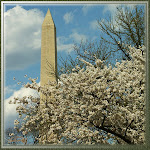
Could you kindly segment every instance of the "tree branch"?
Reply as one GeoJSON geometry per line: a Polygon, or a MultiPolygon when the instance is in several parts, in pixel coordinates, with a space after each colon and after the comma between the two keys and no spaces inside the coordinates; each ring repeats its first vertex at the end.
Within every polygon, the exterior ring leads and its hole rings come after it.
{"type": "Polygon", "coordinates": [[[126,137],[121,135],[121,134],[114,132],[116,131],[112,131],[112,130],[107,128],[103,126],[100,126],[100,127],[93,124],[93,122],[89,122],[95,126],[93,127],[97,127],[95,128],[100,129],[112,134],[120,138],[124,141],[129,144],[135,144],[126,137]]]}
{"type": "Polygon", "coordinates": [[[134,120],[134,118],[129,125],[127,127],[125,131],[124,137],[125,136],[126,136],[127,129],[129,128],[134,120]]]}

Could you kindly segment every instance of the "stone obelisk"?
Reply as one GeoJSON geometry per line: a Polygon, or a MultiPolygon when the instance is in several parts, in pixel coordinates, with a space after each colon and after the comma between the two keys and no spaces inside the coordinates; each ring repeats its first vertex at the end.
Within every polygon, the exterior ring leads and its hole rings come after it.
{"type": "MultiPolygon", "coordinates": [[[[42,27],[41,45],[41,67],[40,84],[42,86],[47,85],[49,81],[57,81],[56,75],[57,73],[57,54],[56,37],[56,28],[53,20],[49,8],[47,12],[47,13],[43,22],[42,27]]],[[[45,98],[42,93],[40,96],[40,97],[43,102],[44,97],[45,98]]]]}

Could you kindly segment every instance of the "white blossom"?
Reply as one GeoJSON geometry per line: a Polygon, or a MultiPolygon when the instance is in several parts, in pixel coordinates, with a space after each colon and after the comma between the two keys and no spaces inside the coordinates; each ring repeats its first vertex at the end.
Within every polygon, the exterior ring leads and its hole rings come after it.
{"type": "MultiPolygon", "coordinates": [[[[98,68],[104,63],[100,60],[96,59],[96,67],[90,63],[84,60],[81,60],[86,66],[85,70],[76,66],[72,73],[66,74],[62,74],[60,77],[59,83],[49,82],[47,86],[40,86],[36,83],[36,79],[29,79],[32,83],[28,83],[24,86],[27,88],[29,87],[47,95],[51,93],[51,96],[47,96],[45,100],[39,99],[32,96],[21,98],[15,98],[13,103],[20,102],[20,106],[17,108],[17,112],[25,115],[27,117],[21,118],[24,124],[22,124],[19,130],[24,135],[35,130],[40,131],[41,137],[37,139],[43,144],[47,143],[54,144],[73,144],[74,140],[78,144],[110,144],[109,141],[111,139],[113,144],[119,143],[124,144],[141,144],[145,143],[145,81],[146,83],[145,74],[145,55],[146,47],[142,46],[143,53],[142,55],[141,50],[134,47],[129,46],[130,51],[131,61],[126,60],[116,63],[115,67],[110,66],[112,65],[103,66],[103,69],[98,68]]],[[[14,124],[18,125],[20,121],[15,120],[14,124]]]]}

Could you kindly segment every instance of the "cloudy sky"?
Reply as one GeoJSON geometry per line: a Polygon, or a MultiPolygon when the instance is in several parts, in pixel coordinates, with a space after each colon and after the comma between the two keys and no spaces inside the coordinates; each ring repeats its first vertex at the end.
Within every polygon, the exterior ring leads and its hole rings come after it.
{"type": "Polygon", "coordinates": [[[117,4],[101,5],[87,4],[81,5],[77,4],[55,5],[50,4],[42,5],[20,4],[16,5],[8,4],[4,6],[4,51],[5,81],[5,99],[11,96],[16,89],[20,89],[22,86],[16,86],[16,82],[13,79],[14,76],[18,81],[26,82],[23,76],[27,73],[28,77],[38,77],[40,82],[40,64],[41,42],[41,26],[48,9],[49,8],[51,12],[53,19],[55,23],[57,35],[57,42],[58,60],[60,55],[64,57],[69,54],[73,55],[73,47],[74,43],[80,43],[82,39],[84,42],[86,39],[91,40],[98,40],[100,35],[100,31],[97,25],[97,20],[101,18],[106,18],[109,14],[114,15],[116,8],[117,4]]]}
{"type": "Polygon", "coordinates": [[[29,78],[30,77],[34,78],[38,77],[38,82],[40,82],[40,64],[41,42],[41,26],[48,9],[49,8],[51,12],[56,28],[57,36],[57,43],[58,59],[60,56],[65,57],[69,54],[74,56],[73,47],[74,43],[80,43],[82,39],[84,41],[87,39],[93,41],[98,40],[101,33],[97,25],[97,20],[101,18],[106,19],[111,13],[112,17],[115,13],[117,4],[55,4],[4,4],[3,23],[4,28],[3,33],[4,47],[3,51],[4,57],[4,104],[5,108],[4,109],[5,119],[7,122],[7,126],[13,125],[13,121],[16,115],[15,110],[15,105],[11,106],[8,103],[9,100],[16,96],[22,97],[22,96],[31,94],[37,96],[35,91],[23,88],[21,85],[17,85],[17,81],[28,82],[28,79],[23,76],[27,74],[29,78]],[[17,78],[14,82],[13,77],[17,78]]]}

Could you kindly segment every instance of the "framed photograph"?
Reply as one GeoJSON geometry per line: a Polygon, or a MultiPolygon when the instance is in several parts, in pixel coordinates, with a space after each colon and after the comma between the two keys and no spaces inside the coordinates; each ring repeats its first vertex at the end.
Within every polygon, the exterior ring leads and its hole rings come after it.
{"type": "Polygon", "coordinates": [[[149,99],[149,25],[148,23],[149,13],[148,1],[8,1],[2,1],[1,4],[1,103],[1,148],[38,148],[36,149],[45,148],[72,148],[109,149],[149,149],[150,145],[149,126],[150,122],[149,117],[149,108],[150,104],[149,99]]]}

